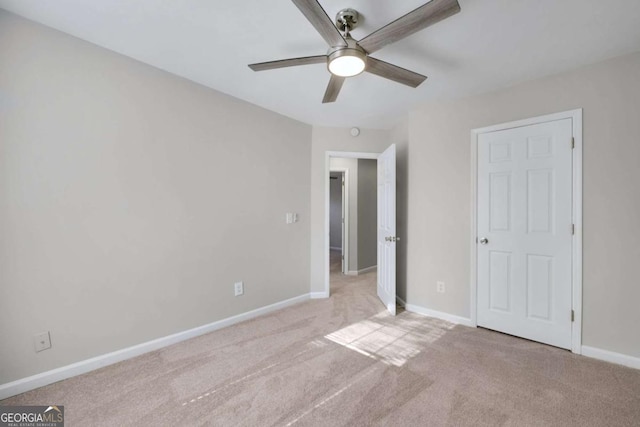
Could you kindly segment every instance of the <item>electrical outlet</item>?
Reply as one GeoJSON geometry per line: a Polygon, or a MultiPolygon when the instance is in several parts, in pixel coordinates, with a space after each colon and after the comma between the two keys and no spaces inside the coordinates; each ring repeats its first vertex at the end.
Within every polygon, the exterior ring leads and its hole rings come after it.
{"type": "Polygon", "coordinates": [[[234,292],[235,296],[238,296],[243,295],[244,291],[244,289],[243,282],[236,282],[234,285],[234,292]]]}
{"type": "Polygon", "coordinates": [[[445,283],[441,281],[437,281],[437,292],[440,293],[445,293],[445,283]]]}
{"type": "Polygon", "coordinates": [[[47,332],[43,332],[35,335],[33,336],[34,341],[35,351],[38,352],[51,348],[51,343],[50,334],[47,330],[47,332]]]}

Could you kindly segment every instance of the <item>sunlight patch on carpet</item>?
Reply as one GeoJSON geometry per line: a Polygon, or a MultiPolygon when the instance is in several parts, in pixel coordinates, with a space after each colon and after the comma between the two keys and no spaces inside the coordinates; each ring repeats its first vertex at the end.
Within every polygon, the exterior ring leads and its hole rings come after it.
{"type": "Polygon", "coordinates": [[[346,327],[325,336],[329,340],[366,356],[380,361],[386,364],[401,367],[410,359],[414,357],[440,338],[449,330],[453,328],[454,324],[443,322],[437,326],[426,325],[423,319],[411,316],[392,316],[385,312],[346,327]]]}

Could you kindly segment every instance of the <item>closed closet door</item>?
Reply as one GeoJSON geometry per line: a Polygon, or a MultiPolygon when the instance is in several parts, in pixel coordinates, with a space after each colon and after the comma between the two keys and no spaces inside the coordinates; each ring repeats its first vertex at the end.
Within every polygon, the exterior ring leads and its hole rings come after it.
{"type": "Polygon", "coordinates": [[[478,140],[477,222],[478,226],[477,275],[477,322],[480,326],[567,349],[571,349],[572,258],[572,119],[566,119],[481,134],[478,140]]]}

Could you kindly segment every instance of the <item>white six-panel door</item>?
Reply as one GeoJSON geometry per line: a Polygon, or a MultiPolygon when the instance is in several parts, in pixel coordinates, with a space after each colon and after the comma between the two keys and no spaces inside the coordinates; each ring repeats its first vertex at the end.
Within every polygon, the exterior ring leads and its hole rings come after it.
{"type": "Polygon", "coordinates": [[[481,326],[563,348],[571,349],[572,264],[572,119],[565,119],[545,123],[480,134],[478,138],[477,223],[478,234],[477,261],[477,324],[481,326]]]}
{"type": "Polygon", "coordinates": [[[377,166],[378,177],[377,182],[377,221],[378,225],[377,240],[377,255],[378,259],[377,266],[377,294],[392,315],[396,315],[396,191],[396,146],[393,144],[378,157],[377,166]]]}

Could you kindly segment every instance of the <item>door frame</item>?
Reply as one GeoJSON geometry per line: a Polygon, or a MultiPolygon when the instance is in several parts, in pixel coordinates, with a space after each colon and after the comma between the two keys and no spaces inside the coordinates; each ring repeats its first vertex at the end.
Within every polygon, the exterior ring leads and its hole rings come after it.
{"type": "Polygon", "coordinates": [[[478,144],[479,135],[487,133],[566,119],[572,119],[572,130],[575,144],[572,154],[572,190],[573,198],[572,202],[573,220],[575,230],[572,240],[572,309],[574,313],[574,319],[571,330],[571,352],[581,355],[582,349],[582,290],[583,286],[582,273],[582,244],[583,234],[582,225],[583,193],[582,167],[583,157],[583,109],[577,109],[568,111],[521,120],[471,130],[471,204],[470,263],[470,314],[472,326],[477,327],[477,218],[478,144]]]}
{"type": "Polygon", "coordinates": [[[362,152],[325,151],[324,182],[324,252],[323,250],[325,276],[324,293],[326,297],[330,297],[330,258],[329,256],[330,246],[330,162],[331,157],[342,158],[369,159],[377,159],[380,153],[362,152]]]}
{"type": "Polygon", "coordinates": [[[349,258],[349,216],[349,169],[345,168],[330,168],[330,172],[337,172],[342,173],[342,176],[344,184],[342,187],[342,210],[344,214],[342,232],[342,254],[343,258],[342,265],[342,273],[345,274],[348,272],[349,258]]]}

